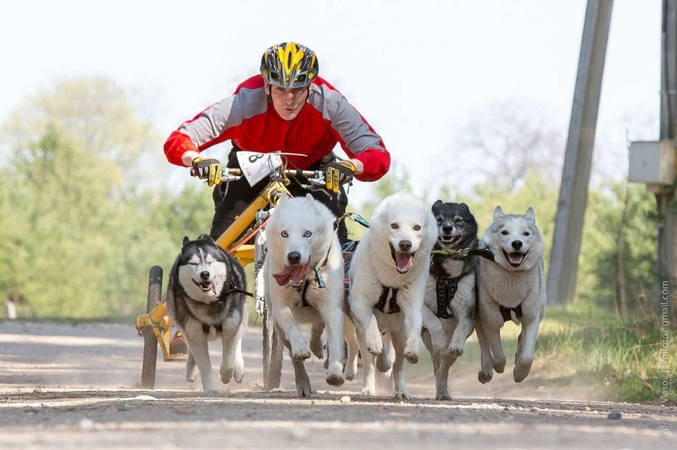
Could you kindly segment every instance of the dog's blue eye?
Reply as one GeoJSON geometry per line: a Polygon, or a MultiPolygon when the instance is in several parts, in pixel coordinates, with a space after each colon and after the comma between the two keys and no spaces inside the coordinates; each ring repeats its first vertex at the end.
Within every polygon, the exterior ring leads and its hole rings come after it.
{"type": "Polygon", "coordinates": [[[420,225],[416,225],[412,228],[416,231],[420,231],[421,227],[420,225]]]}
{"type": "Polygon", "coordinates": [[[397,229],[399,228],[398,224],[394,223],[392,223],[391,226],[392,229],[397,229]]]}
{"type": "Polygon", "coordinates": [[[283,231],[282,230],[281,235],[283,238],[287,238],[289,236],[287,231],[283,231]]]}
{"type": "Polygon", "coordinates": [[[303,235],[303,237],[308,238],[312,236],[312,232],[310,231],[305,231],[303,235]]]}
{"type": "Polygon", "coordinates": [[[459,218],[454,221],[459,224],[463,222],[463,219],[461,218],[459,218]]]}
{"type": "Polygon", "coordinates": [[[442,218],[437,218],[437,223],[438,225],[442,224],[442,220],[443,222],[442,218]]]}

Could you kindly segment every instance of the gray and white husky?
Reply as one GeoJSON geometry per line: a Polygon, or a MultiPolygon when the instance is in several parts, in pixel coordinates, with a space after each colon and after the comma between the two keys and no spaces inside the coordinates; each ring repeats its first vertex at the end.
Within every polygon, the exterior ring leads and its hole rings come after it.
{"type": "Polygon", "coordinates": [[[311,356],[311,351],[319,358],[323,358],[321,335],[325,326],[327,331],[328,363],[326,382],[337,387],[344,383],[342,358],[344,334],[344,271],[340,244],[334,226],[335,218],[328,208],[309,195],[288,199],[284,197],[276,208],[266,228],[267,253],[264,268],[266,298],[269,302],[276,327],[284,344],[289,350],[295,373],[296,386],[299,397],[310,397],[312,392],[310,381],[303,362],[311,356]],[[306,341],[299,326],[300,322],[312,324],[310,343],[306,341]]]}
{"type": "Polygon", "coordinates": [[[248,312],[245,295],[246,283],[244,271],[235,258],[220,248],[212,238],[207,235],[201,235],[198,239],[192,241],[185,236],[181,250],[172,268],[169,280],[167,299],[169,314],[179,329],[184,333],[188,348],[186,368],[186,381],[193,382],[196,378],[199,367],[204,392],[217,390],[213,374],[209,355],[208,342],[220,336],[222,341],[223,355],[220,371],[221,381],[226,385],[233,377],[237,383],[241,383],[245,372],[243,356],[241,351],[242,339],[246,331],[248,312]]]}
{"type": "Polygon", "coordinates": [[[492,379],[494,370],[500,374],[504,371],[506,360],[501,343],[500,330],[506,321],[511,320],[522,326],[519,337],[513,373],[515,382],[521,382],[527,377],[532,365],[539,326],[545,315],[546,297],[543,256],[544,252],[544,244],[536,222],[534,210],[530,206],[524,215],[506,214],[498,205],[493,212],[493,222],[486,230],[482,239],[494,256],[494,261],[482,258],[478,275],[478,294],[479,304],[476,326],[481,352],[481,369],[478,375],[479,382],[486,383],[492,379]]]}
{"type": "Polygon", "coordinates": [[[439,200],[432,205],[432,211],[437,223],[438,237],[434,247],[430,268],[430,276],[426,284],[426,294],[422,311],[424,328],[422,333],[423,341],[431,355],[436,382],[436,400],[451,400],[448,391],[448,372],[458,357],[463,355],[466,339],[473,333],[476,307],[476,272],[479,265],[478,256],[469,256],[459,259],[447,252],[478,248],[477,232],[478,228],[475,218],[465,203],[445,203],[439,200]]]}

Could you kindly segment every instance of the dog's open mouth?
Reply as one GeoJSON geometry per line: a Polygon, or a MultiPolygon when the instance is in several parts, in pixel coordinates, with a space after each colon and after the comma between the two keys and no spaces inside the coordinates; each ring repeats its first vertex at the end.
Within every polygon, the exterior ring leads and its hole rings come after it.
{"type": "Polygon", "coordinates": [[[296,265],[286,266],[282,272],[273,275],[277,283],[281,286],[291,283],[291,287],[298,288],[302,286],[306,275],[307,275],[310,270],[310,265],[311,259],[309,256],[305,265],[296,265]]]}
{"type": "Polygon", "coordinates": [[[450,236],[440,235],[439,238],[440,242],[446,246],[453,246],[460,240],[461,236],[460,234],[455,236],[448,235],[450,236]]]}
{"type": "Polygon", "coordinates": [[[505,257],[511,266],[515,268],[519,267],[522,264],[528,253],[528,251],[524,253],[518,252],[508,253],[504,250],[503,249],[503,253],[505,257]]]}
{"type": "Polygon", "coordinates": [[[204,292],[212,291],[215,295],[216,291],[215,284],[213,281],[206,281],[198,282],[193,279],[192,281],[204,292]]]}
{"type": "Polygon", "coordinates": [[[405,274],[409,271],[413,264],[413,260],[416,252],[410,253],[401,252],[397,252],[391,242],[390,244],[391,255],[396,265],[397,271],[401,274],[405,274]]]}

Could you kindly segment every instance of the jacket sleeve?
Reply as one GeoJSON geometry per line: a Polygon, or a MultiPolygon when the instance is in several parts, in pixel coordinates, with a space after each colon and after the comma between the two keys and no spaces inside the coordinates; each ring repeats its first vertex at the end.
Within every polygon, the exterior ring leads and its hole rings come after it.
{"type": "Polygon", "coordinates": [[[181,159],[186,151],[201,151],[226,140],[237,138],[243,118],[241,113],[240,102],[237,94],[217,103],[204,110],[192,119],[183,123],[178,130],[172,132],[164,145],[164,151],[168,161],[174,165],[184,166],[181,159]]]}
{"type": "Polygon", "coordinates": [[[332,90],[329,95],[328,101],[332,104],[331,119],[332,132],[348,156],[362,162],[364,166],[364,171],[355,177],[361,181],[376,181],[385,175],[390,167],[390,155],[385,146],[382,139],[352,105],[338,91],[332,90]]]}

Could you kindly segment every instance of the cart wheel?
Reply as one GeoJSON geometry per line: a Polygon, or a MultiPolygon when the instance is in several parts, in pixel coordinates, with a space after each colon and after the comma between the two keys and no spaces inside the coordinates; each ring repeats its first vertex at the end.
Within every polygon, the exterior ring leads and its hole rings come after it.
{"type": "Polygon", "coordinates": [[[283,353],[283,345],[276,329],[272,317],[269,312],[267,303],[264,308],[263,323],[263,368],[264,390],[278,389],[280,385],[283,353]]]}
{"type": "MultiPolygon", "coordinates": [[[[146,326],[143,331],[144,337],[144,345],[143,360],[141,380],[141,388],[152,389],[155,383],[158,344],[156,336],[151,326],[146,326]]],[[[160,266],[153,266],[150,270],[146,312],[150,313],[161,298],[163,270],[160,266]]]]}

